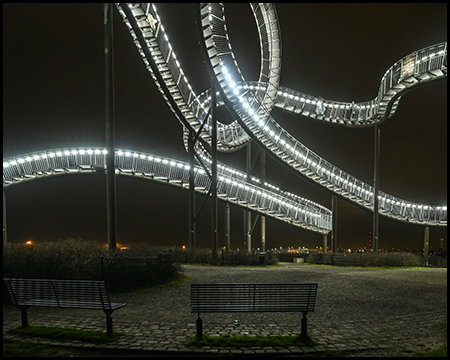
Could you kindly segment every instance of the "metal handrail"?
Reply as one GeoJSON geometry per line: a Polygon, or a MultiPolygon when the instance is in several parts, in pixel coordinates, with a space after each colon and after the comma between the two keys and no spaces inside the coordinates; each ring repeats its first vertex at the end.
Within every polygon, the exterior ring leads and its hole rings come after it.
{"type": "MultiPolygon", "coordinates": [[[[323,234],[327,234],[331,229],[331,211],[323,206],[284,191],[268,184],[268,190],[262,186],[248,182],[245,174],[224,164],[218,164],[218,182],[217,186],[220,199],[231,202],[259,213],[279,219],[309,230],[323,234]]],[[[72,148],[47,150],[21,155],[3,160],[3,183],[4,187],[52,175],[79,173],[91,173],[105,170],[106,149],[92,147],[90,148],[72,148]]],[[[115,154],[116,175],[131,175],[157,181],[161,181],[185,188],[189,187],[189,164],[185,162],[151,154],[120,149],[116,149],[115,154]]],[[[195,166],[194,182],[196,191],[208,194],[211,184],[211,180],[201,166],[195,166]]],[[[259,178],[252,181],[258,182],[259,178]]]]}

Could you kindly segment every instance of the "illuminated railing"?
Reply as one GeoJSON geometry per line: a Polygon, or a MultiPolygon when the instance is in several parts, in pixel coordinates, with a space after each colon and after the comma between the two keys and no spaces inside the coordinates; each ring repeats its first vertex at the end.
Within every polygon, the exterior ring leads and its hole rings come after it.
{"type": "MultiPolygon", "coordinates": [[[[209,122],[208,112],[210,105],[210,99],[206,102],[201,98],[196,95],[190,84],[170,43],[158,13],[154,4],[142,3],[128,4],[135,20],[146,41],[146,44],[156,65],[176,104],[195,131],[198,132],[202,122],[205,121],[209,122]]],[[[218,129],[218,149],[221,151],[231,151],[238,150],[246,144],[249,138],[246,132],[236,123],[232,125],[227,125],[219,124],[218,129]]],[[[167,97],[162,91],[158,81],[154,74],[127,18],[118,3],[117,5],[118,9],[133,38],[135,44],[149,72],[150,72],[162,95],[172,110],[172,105],[167,101],[167,97]]],[[[206,132],[202,135],[208,141],[210,141],[210,135],[206,132]]],[[[181,121],[174,110],[175,116],[181,121]]]]}
{"type": "MultiPolygon", "coordinates": [[[[386,120],[394,114],[398,105],[399,99],[398,95],[420,84],[446,77],[447,71],[447,43],[441,43],[420,50],[406,56],[397,62],[387,70],[381,81],[378,94],[376,98],[367,102],[353,103],[338,102],[319,98],[280,86],[275,106],[296,114],[341,125],[358,127],[378,124],[386,120]],[[387,115],[388,105],[395,96],[391,110],[387,115]]],[[[255,82],[248,82],[241,87],[247,89],[250,85],[257,86],[264,86],[255,82]]]]}
{"type": "MultiPolygon", "coordinates": [[[[146,3],[135,3],[126,5],[131,11],[135,21],[143,35],[152,57],[159,70],[177,105],[196,132],[200,129],[201,122],[205,121],[209,124],[208,112],[210,107],[210,92],[205,93],[203,97],[196,96],[182,68],[165,31],[155,5],[146,3]]],[[[253,13],[257,22],[262,53],[259,81],[264,83],[267,88],[261,101],[267,109],[272,109],[275,101],[279,84],[281,67],[281,41],[279,37],[280,32],[275,7],[271,4],[252,4],[253,13]]],[[[236,121],[228,126],[219,122],[217,134],[218,144],[218,150],[224,152],[235,151],[243,147],[249,140],[248,135],[236,121]]],[[[118,3],[118,9],[133,38],[146,66],[157,84],[159,83],[149,65],[146,57],[128,19],[118,3]]],[[[210,129],[207,125],[202,135],[208,142],[211,138],[210,129]]],[[[162,93],[163,97],[167,100],[166,94],[162,93]]],[[[187,140],[185,136],[185,144],[187,149],[187,140]]]]}
{"type": "MultiPolygon", "coordinates": [[[[227,39],[224,13],[222,4],[201,4],[200,11],[204,39],[212,69],[219,82],[226,106],[232,109],[242,126],[256,137],[259,144],[264,147],[282,162],[304,176],[348,199],[373,211],[373,187],[367,184],[329,163],[303,145],[279,125],[270,115],[261,102],[257,92],[251,90],[242,75],[231,51],[226,51],[227,44],[215,39],[227,39]]],[[[377,113],[376,118],[383,118],[391,100],[398,101],[398,94],[421,81],[428,81],[446,76],[446,44],[439,44],[416,52],[411,66],[411,56],[407,56],[391,68],[383,78],[377,99],[358,108],[358,104],[336,105],[323,100],[320,105],[324,115],[335,108],[334,119],[362,121],[362,115],[366,114],[377,113]],[[396,80],[391,76],[398,68],[405,69],[396,80]],[[421,56],[416,54],[429,54],[421,56]]],[[[417,204],[400,199],[380,191],[379,196],[380,203],[379,210],[381,214],[403,221],[436,225],[446,225],[447,217],[446,206],[440,206],[417,204]]],[[[302,113],[311,116],[317,107],[320,99],[285,93],[280,87],[278,95],[303,104],[302,113]]],[[[292,105],[292,110],[298,108],[292,105]]],[[[395,103],[391,108],[395,109],[395,103]]]]}
{"type": "MultiPolygon", "coordinates": [[[[219,199],[231,202],[243,207],[256,211],[266,216],[270,216],[318,233],[327,234],[331,229],[331,211],[320,205],[284,191],[270,184],[265,184],[269,189],[247,182],[245,174],[223,164],[218,164],[218,182],[217,186],[219,199]]],[[[3,187],[53,175],[66,174],[104,172],[106,167],[106,150],[102,148],[71,148],[40,151],[3,160],[3,187]]],[[[117,149],[115,153],[116,174],[121,175],[129,175],[167,183],[185,188],[189,188],[189,164],[185,162],[154,155],[133,151],[117,149]]],[[[210,177],[202,167],[195,167],[194,185],[197,192],[208,193],[211,185],[210,177]]],[[[253,178],[252,182],[259,183],[259,179],[253,178]]]]}
{"type": "MultiPolygon", "coordinates": [[[[385,120],[395,112],[401,93],[421,83],[446,77],[446,64],[447,48],[446,43],[435,45],[415,52],[405,57],[393,65],[382,78],[378,95],[374,100],[358,104],[329,101],[278,86],[280,61],[280,44],[278,22],[274,8],[267,7],[262,10],[257,6],[252,7],[259,28],[266,32],[260,34],[260,43],[264,54],[261,73],[266,69],[274,69],[275,75],[272,82],[266,82],[261,74],[258,82],[245,82],[236,61],[228,38],[222,4],[201,4],[200,10],[203,33],[211,65],[220,84],[226,106],[233,108],[242,128],[236,122],[230,125],[219,125],[218,144],[221,151],[235,150],[243,146],[248,139],[247,132],[255,136],[259,143],[288,166],[324,187],[368,209],[373,210],[373,188],[323,159],[298,141],[279,125],[269,114],[273,104],[297,114],[348,126],[372,125],[385,120]]],[[[210,97],[208,91],[196,96],[190,86],[179,86],[181,79],[187,83],[187,79],[173,51],[155,6],[146,4],[129,4],[134,19],[129,19],[118,4],[119,9],[150,72],[149,61],[154,61],[179,108],[197,132],[202,122],[206,121],[202,135],[207,142],[211,139],[208,123],[208,113],[210,97]],[[139,43],[129,21],[136,21],[147,43],[139,43]],[[152,59],[148,59],[142,50],[141,45],[148,47],[152,53],[152,59]]],[[[379,212],[398,220],[435,225],[446,225],[446,207],[418,204],[400,199],[379,191],[379,212]]]]}

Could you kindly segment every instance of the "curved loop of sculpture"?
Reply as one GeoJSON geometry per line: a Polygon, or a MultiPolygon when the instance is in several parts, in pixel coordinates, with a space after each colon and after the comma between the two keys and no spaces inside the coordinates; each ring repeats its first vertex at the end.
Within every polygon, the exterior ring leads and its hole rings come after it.
{"type": "MultiPolygon", "coordinates": [[[[209,61],[209,71],[216,77],[224,103],[241,125],[257,144],[286,166],[303,176],[357,204],[373,211],[374,194],[371,186],[337,168],[309,150],[278,124],[251,89],[245,84],[242,89],[236,87],[237,82],[246,83],[232,52],[230,44],[224,43],[223,39],[227,39],[223,4],[204,3],[200,5],[201,28],[205,48],[209,61]]],[[[305,98],[293,93],[281,95],[285,98],[298,97],[299,103],[310,104],[309,110],[298,111],[303,115],[314,117],[320,114],[322,119],[332,119],[343,124],[364,125],[379,123],[386,120],[394,111],[402,94],[422,84],[447,77],[447,45],[444,43],[431,46],[404,57],[388,70],[381,81],[379,93],[375,99],[362,105],[354,104],[342,104],[338,106],[325,100],[316,100],[312,97],[305,98]],[[340,110],[333,113],[333,109],[340,110]]],[[[417,206],[406,201],[379,191],[380,213],[397,220],[435,225],[446,225],[447,216],[445,207],[419,204],[422,213],[433,213],[434,221],[426,220],[421,216],[412,216],[408,208],[417,206]]]]}
{"type": "MultiPolygon", "coordinates": [[[[443,43],[431,46],[408,55],[397,62],[387,70],[381,81],[377,97],[371,101],[355,104],[330,101],[279,86],[281,63],[281,44],[279,27],[275,7],[269,4],[252,4],[252,9],[258,24],[262,57],[259,81],[251,82],[245,80],[234,57],[225,24],[223,4],[200,4],[201,30],[210,68],[219,86],[220,100],[232,113],[236,121],[229,125],[220,124],[218,130],[218,150],[228,152],[243,148],[250,137],[268,153],[290,169],[329,191],[339,195],[360,206],[373,211],[374,196],[372,187],[328,162],[302,144],[278,124],[269,114],[274,105],[296,114],[339,125],[355,127],[380,124],[394,114],[401,96],[408,91],[423,84],[447,78],[447,44],[443,43]]],[[[210,142],[209,120],[210,96],[207,91],[199,95],[195,94],[170,43],[154,4],[116,4],[146,66],[167,103],[186,131],[197,133],[202,129],[200,136],[205,143],[210,142]]],[[[401,221],[436,226],[447,226],[447,206],[420,204],[398,198],[379,191],[379,213],[401,221]]],[[[67,171],[51,165],[47,170],[23,169],[26,164],[43,160],[40,153],[17,158],[4,160],[4,186],[48,173],[71,172],[72,167],[66,167],[67,171]]],[[[313,226],[305,220],[298,220],[289,210],[282,216],[289,221],[297,221],[305,227],[320,232],[330,232],[328,220],[329,211],[319,205],[313,205],[323,212],[323,224],[313,226]]],[[[247,196],[274,197],[261,189],[254,188],[250,182],[239,185],[239,181],[228,179],[247,196]]],[[[256,206],[258,211],[264,212],[265,206],[253,201],[229,194],[223,197],[245,206],[256,206]]],[[[95,162],[76,162],[81,169],[85,166],[97,167],[95,162]]],[[[209,155],[200,145],[199,149],[207,164],[209,155]]],[[[136,169],[130,172],[137,174],[146,172],[136,169]]],[[[304,204],[313,204],[303,198],[304,204]]],[[[283,212],[272,210],[277,215],[283,212]]],[[[234,170],[230,174],[240,173],[234,170]]]]}
{"type": "MultiPolygon", "coordinates": [[[[283,108],[297,114],[346,126],[370,126],[387,120],[395,111],[401,95],[419,85],[447,77],[447,43],[438,44],[415,52],[401,59],[388,69],[382,79],[377,97],[373,100],[359,104],[345,103],[325,100],[278,86],[279,76],[275,76],[273,83],[263,82],[246,82],[235,59],[225,24],[224,8],[222,4],[212,3],[202,3],[199,8],[202,35],[210,67],[219,85],[221,99],[238,121],[230,125],[218,125],[218,151],[231,151],[241,148],[248,141],[247,134],[271,155],[298,174],[366,209],[373,211],[374,203],[373,187],[338,168],[310,150],[286,131],[271,117],[270,112],[273,105],[283,108]]],[[[191,130],[197,132],[203,122],[208,120],[209,96],[207,92],[199,96],[193,92],[170,43],[154,4],[117,4],[118,8],[146,65],[166,100],[178,119],[191,130]]],[[[446,206],[418,204],[379,191],[379,213],[401,221],[440,226],[446,226],[447,220],[446,206]]],[[[266,4],[253,4],[252,9],[256,18],[262,19],[266,27],[258,25],[265,33],[259,37],[264,59],[272,59],[261,68],[274,69],[277,75],[281,62],[281,47],[278,22],[274,7],[266,4]],[[260,39],[267,39],[266,43],[260,39]]],[[[206,123],[201,135],[206,142],[210,142],[211,136],[206,123]]]]}
{"type": "MultiPolygon", "coordinates": [[[[258,178],[252,178],[252,183],[248,182],[246,174],[223,164],[218,164],[218,190],[219,198],[259,213],[317,233],[326,234],[331,230],[331,224],[332,216],[331,211],[320,205],[291,193],[282,190],[270,184],[262,184],[258,178]]],[[[106,150],[102,148],[75,148],[44,150],[3,160],[3,186],[9,186],[55,175],[103,172],[106,170],[106,150]]],[[[170,184],[185,188],[189,188],[189,164],[181,161],[144,153],[127,150],[117,149],[115,153],[116,174],[133,176],[170,184]]],[[[208,193],[211,185],[211,181],[203,167],[194,167],[195,175],[194,180],[196,192],[208,193]]]]}

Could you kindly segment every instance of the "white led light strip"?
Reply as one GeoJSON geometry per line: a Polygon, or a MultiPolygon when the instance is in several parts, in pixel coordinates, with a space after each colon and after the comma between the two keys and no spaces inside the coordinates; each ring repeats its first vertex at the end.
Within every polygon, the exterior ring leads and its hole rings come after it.
{"type": "MultiPolygon", "coordinates": [[[[224,8],[223,4],[209,3],[200,5],[200,13],[204,43],[209,59],[211,72],[216,76],[221,90],[222,100],[233,113],[239,122],[259,145],[285,165],[305,177],[355,203],[373,211],[373,191],[372,187],[329,163],[303,145],[277,123],[270,115],[270,110],[266,109],[256,94],[248,89],[254,84],[246,82],[232,53],[230,44],[228,44],[230,51],[224,51],[227,30],[225,23],[224,8]]],[[[386,73],[382,80],[379,93],[374,100],[361,104],[350,104],[333,102],[282,88],[278,90],[277,105],[283,107],[289,104],[286,109],[302,115],[328,120],[346,125],[371,125],[385,121],[393,112],[399,100],[400,95],[421,83],[438,80],[447,76],[446,65],[447,44],[442,43],[414,52],[393,65],[386,73]]],[[[446,207],[430,205],[416,205],[379,191],[379,213],[401,221],[440,226],[446,226],[447,220],[446,207]],[[422,209],[421,213],[410,214],[410,208],[422,209]],[[429,216],[429,212],[433,212],[433,216],[429,216]]]]}
{"type": "MultiPolygon", "coordinates": [[[[373,191],[372,187],[331,164],[304,146],[278,124],[269,114],[273,106],[281,107],[296,114],[347,126],[366,126],[384,121],[394,113],[402,93],[422,83],[446,77],[447,43],[437,44],[410,54],[393,65],[382,78],[378,95],[374,100],[364,103],[354,104],[329,101],[278,86],[281,60],[278,22],[274,6],[267,4],[252,4],[253,14],[265,24],[257,28],[267,31],[259,36],[263,55],[261,69],[259,82],[247,82],[242,76],[226,35],[226,41],[216,42],[214,36],[217,31],[227,34],[222,4],[200,4],[204,40],[208,49],[209,59],[224,95],[223,101],[236,112],[239,123],[219,126],[218,141],[220,151],[233,151],[245,145],[249,138],[247,132],[266,150],[295,171],[324,187],[368,209],[373,210],[373,191]],[[262,69],[272,69],[265,73],[262,69]]],[[[193,91],[165,32],[155,5],[141,4],[128,4],[143,36],[159,73],[170,90],[170,95],[193,128],[198,130],[208,111],[210,98],[207,92],[197,96],[193,91]]],[[[3,160],[4,186],[43,175],[91,170],[104,167],[104,149],[68,149],[36,153],[3,160]],[[50,165],[47,169],[36,170],[35,166],[41,163],[50,165]],[[80,157],[91,157],[88,163],[74,161],[80,157]]],[[[398,220],[426,225],[447,226],[447,207],[419,204],[397,198],[379,191],[379,213],[398,220]]],[[[287,209],[295,206],[284,200],[277,200],[269,191],[239,180],[241,172],[219,165],[219,186],[231,186],[235,193],[251,197],[247,199],[237,196],[236,201],[242,206],[256,205],[250,201],[259,197],[287,209]]],[[[320,225],[308,223],[307,219],[294,219],[289,211],[283,216],[287,221],[300,222],[300,226],[325,233],[331,230],[328,220],[330,210],[284,191],[285,198],[290,201],[294,199],[310,206],[312,210],[302,209],[296,213],[325,221],[320,225]]],[[[187,170],[182,162],[126,151],[116,155],[125,161],[151,162],[148,156],[154,158],[154,163],[164,165],[171,169],[187,170]]],[[[125,14],[117,5],[143,59],[155,82],[159,84],[125,14]]],[[[146,174],[131,167],[118,168],[119,172],[126,174],[146,174]]],[[[209,164],[208,153],[201,149],[205,164],[209,164]]],[[[210,141],[209,130],[201,134],[206,141],[210,141]]],[[[267,184],[268,189],[277,190],[275,186],[267,184]]],[[[232,195],[224,193],[230,202],[232,195]]],[[[200,167],[196,174],[205,173],[200,167]]],[[[206,182],[202,188],[207,189],[207,180],[201,180],[206,182]]],[[[171,179],[175,182],[184,180],[171,179]]],[[[251,179],[257,183],[259,179],[251,179]]],[[[161,91],[167,102],[166,95],[161,91]]]]}
{"type": "MultiPolygon", "coordinates": [[[[347,126],[367,126],[384,121],[394,113],[401,94],[421,83],[446,78],[446,43],[439,44],[414,52],[394,64],[383,77],[377,97],[372,101],[357,104],[329,101],[278,86],[279,76],[271,83],[265,82],[260,74],[259,82],[246,82],[235,59],[226,29],[223,4],[210,3],[199,5],[203,35],[211,65],[225,99],[218,99],[234,110],[239,123],[259,144],[283,163],[301,175],[363,207],[373,211],[373,187],[367,184],[327,162],[298,141],[278,124],[270,115],[271,106],[281,107],[296,114],[347,126]]],[[[163,53],[169,46],[167,34],[161,35],[164,28],[154,5],[150,7],[137,4],[126,4],[133,13],[129,20],[124,12],[118,7],[138,47],[149,46],[155,54],[163,53]],[[139,44],[129,22],[135,20],[146,40],[146,44],[139,44]],[[149,21],[156,16],[157,22],[149,21]]],[[[431,225],[446,226],[447,215],[442,206],[419,205],[379,191],[379,210],[381,214],[403,221],[431,225]],[[411,212],[412,208],[426,210],[421,213],[411,212]]],[[[194,128],[198,129],[209,105],[210,97],[207,92],[197,96],[183,93],[182,89],[176,90],[175,81],[166,68],[172,67],[175,73],[181,69],[179,61],[173,62],[170,58],[163,64],[160,56],[149,59],[140,51],[146,65],[149,60],[159,64],[158,68],[167,86],[171,87],[171,97],[175,99],[180,110],[185,111],[186,117],[194,128]]],[[[258,24],[258,29],[267,30],[259,36],[264,59],[270,59],[263,67],[278,71],[281,64],[279,29],[275,8],[269,4],[251,4],[256,19],[262,19],[258,24]]],[[[230,151],[242,147],[248,139],[234,122],[231,126],[219,126],[218,137],[218,151],[230,151]]],[[[210,142],[211,136],[206,125],[201,137],[210,142]]],[[[201,148],[204,156],[209,156],[201,148]]]]}
{"type": "MultiPolygon", "coordinates": [[[[269,114],[273,105],[283,108],[296,114],[347,126],[369,126],[386,120],[395,112],[401,94],[422,83],[437,80],[446,77],[446,61],[447,47],[446,43],[438,44],[415,52],[403,58],[387,70],[381,81],[378,95],[374,100],[358,104],[330,101],[284,88],[278,87],[279,76],[272,84],[264,82],[262,75],[257,83],[246,82],[235,59],[226,28],[223,4],[214,3],[200,4],[200,14],[204,41],[208,54],[210,63],[225,99],[218,99],[234,110],[238,121],[248,134],[277,159],[301,175],[359,205],[373,211],[373,187],[343,171],[320,157],[298,141],[278,124],[269,114]],[[265,96],[270,91],[272,96],[265,96]]],[[[418,205],[379,191],[379,210],[382,214],[401,221],[440,226],[446,226],[447,218],[445,207],[430,205],[418,205]],[[421,213],[411,213],[410,209],[423,209],[421,213]]],[[[278,70],[281,64],[279,29],[275,8],[269,4],[251,4],[256,19],[263,19],[258,24],[258,29],[266,29],[265,33],[259,36],[264,59],[271,59],[263,67],[278,70]],[[268,38],[265,43],[261,38],[268,38]]],[[[118,4],[118,8],[130,30],[131,28],[129,21],[136,21],[147,43],[139,44],[133,31],[130,31],[138,47],[149,46],[154,50],[167,48],[168,36],[159,36],[158,32],[164,29],[154,4],[150,7],[138,4],[127,4],[134,14],[129,20],[118,4]],[[147,21],[149,12],[151,17],[157,17],[157,22],[147,21]]],[[[183,96],[181,89],[179,98],[185,99],[178,108],[185,111],[193,127],[200,128],[200,108],[205,116],[210,100],[207,92],[198,96],[183,96]]],[[[219,126],[218,143],[220,151],[229,151],[242,147],[248,139],[234,123],[233,126],[219,126]]],[[[172,87],[174,82],[160,63],[161,73],[167,85],[172,87]]],[[[203,131],[202,136],[208,143],[211,138],[209,131],[203,131]]],[[[146,64],[151,61],[140,51],[146,64]]],[[[175,99],[178,95],[173,86],[171,91],[175,99]]],[[[155,64],[162,59],[153,57],[155,64]]],[[[165,65],[172,66],[169,58],[165,65]]],[[[176,66],[181,66],[178,60],[176,66]]]]}
{"type": "MultiPolygon", "coordinates": [[[[299,227],[322,234],[327,234],[331,229],[331,211],[318,204],[281,190],[273,185],[267,184],[269,189],[247,182],[246,175],[241,172],[223,164],[218,165],[218,187],[219,199],[231,202],[259,213],[279,219],[299,227]]],[[[107,150],[100,148],[69,148],[40,151],[3,160],[3,186],[5,187],[52,175],[86,173],[105,171],[107,150]]],[[[115,152],[116,175],[129,175],[180,186],[184,188],[189,188],[189,164],[181,161],[150,154],[128,150],[118,149],[115,152]]],[[[207,193],[211,185],[211,181],[203,168],[196,165],[194,169],[195,175],[195,189],[200,192],[207,193]]],[[[258,182],[258,178],[253,181],[258,182]]]]}

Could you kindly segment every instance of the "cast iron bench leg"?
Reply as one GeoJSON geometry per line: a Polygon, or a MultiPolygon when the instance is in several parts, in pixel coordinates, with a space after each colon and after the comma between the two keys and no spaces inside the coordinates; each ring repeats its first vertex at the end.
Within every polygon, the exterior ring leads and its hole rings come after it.
{"type": "Polygon", "coordinates": [[[24,328],[28,327],[28,323],[27,310],[29,307],[30,306],[21,306],[20,309],[21,309],[22,327],[23,328],[24,328]]]}
{"type": "Polygon", "coordinates": [[[113,325],[112,318],[110,314],[106,314],[107,326],[107,332],[108,334],[112,334],[113,332],[113,325]]]}
{"type": "Polygon", "coordinates": [[[201,339],[203,335],[202,326],[202,320],[199,315],[196,323],[197,329],[197,339],[201,339]]]}
{"type": "Polygon", "coordinates": [[[306,339],[307,337],[307,323],[306,312],[301,313],[303,314],[301,322],[301,337],[302,339],[306,339]]]}

